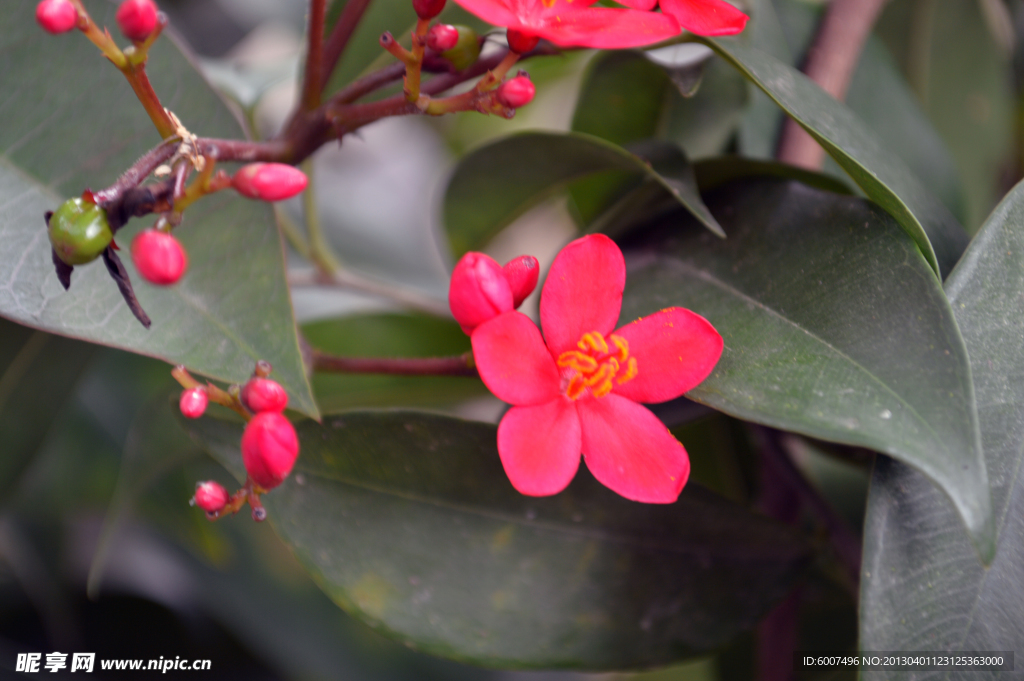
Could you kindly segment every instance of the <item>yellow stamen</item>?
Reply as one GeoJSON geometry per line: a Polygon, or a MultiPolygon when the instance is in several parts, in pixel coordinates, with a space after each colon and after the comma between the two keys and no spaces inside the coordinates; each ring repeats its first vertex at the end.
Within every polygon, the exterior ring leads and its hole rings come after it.
{"type": "Polygon", "coordinates": [[[577,346],[580,350],[569,350],[561,354],[557,359],[557,365],[563,370],[563,380],[567,382],[564,389],[566,396],[575,401],[588,392],[595,397],[603,397],[611,392],[615,384],[622,384],[637,376],[638,368],[636,359],[629,356],[629,345],[626,339],[613,334],[608,337],[615,350],[610,352],[609,344],[601,333],[594,331],[583,334],[577,346]]]}

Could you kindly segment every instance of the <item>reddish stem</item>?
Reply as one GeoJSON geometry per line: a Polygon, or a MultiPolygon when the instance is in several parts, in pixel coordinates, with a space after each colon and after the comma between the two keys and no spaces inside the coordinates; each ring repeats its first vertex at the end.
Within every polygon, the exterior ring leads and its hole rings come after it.
{"type": "Polygon", "coordinates": [[[308,111],[316,109],[321,104],[321,98],[323,75],[323,41],[326,0],[311,0],[308,33],[308,46],[303,88],[301,102],[302,108],[308,111]]]}
{"type": "Polygon", "coordinates": [[[357,27],[370,3],[370,0],[348,0],[323,49],[323,53],[320,85],[321,91],[325,88],[342,56],[352,35],[357,27]]]}
{"type": "Polygon", "coordinates": [[[316,349],[312,349],[312,370],[322,372],[390,374],[395,375],[441,375],[477,377],[478,373],[471,352],[452,357],[432,358],[362,358],[335,356],[316,349]]]}

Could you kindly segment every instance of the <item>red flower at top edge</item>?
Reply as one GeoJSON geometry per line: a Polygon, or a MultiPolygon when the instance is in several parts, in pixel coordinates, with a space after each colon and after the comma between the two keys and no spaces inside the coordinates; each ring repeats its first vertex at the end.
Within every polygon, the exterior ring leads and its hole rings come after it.
{"type": "Polygon", "coordinates": [[[624,497],[640,502],[667,503],[675,501],[688,478],[690,465],[684,448],[652,413],[637,402],[655,403],[672,399],[697,386],[710,374],[722,353],[723,339],[706,319],[684,308],[669,308],[617,328],[625,280],[625,263],[617,244],[603,235],[591,235],[572,242],[556,256],[542,291],[540,309],[544,337],[529,318],[515,311],[506,312],[478,326],[472,334],[473,353],[483,382],[499,398],[513,405],[498,427],[498,451],[512,485],[523,494],[542,497],[565,489],[577,471],[581,453],[596,479],[624,497]]]}
{"type": "Polygon", "coordinates": [[[675,18],[682,28],[696,34],[704,36],[716,36],[731,35],[742,32],[749,18],[738,9],[724,0],[617,0],[622,4],[637,10],[652,10],[655,6],[660,4],[662,12],[675,18]]]}
{"type": "Polygon", "coordinates": [[[576,46],[609,49],[638,47],[652,44],[678,35],[680,30],[677,20],[665,14],[626,8],[592,7],[596,0],[455,0],[466,10],[489,23],[543,38],[561,46],[576,46]]]}

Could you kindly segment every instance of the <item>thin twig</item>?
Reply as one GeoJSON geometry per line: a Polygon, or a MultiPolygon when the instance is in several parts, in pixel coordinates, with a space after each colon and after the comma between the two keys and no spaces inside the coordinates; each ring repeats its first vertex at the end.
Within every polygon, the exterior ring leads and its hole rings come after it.
{"type": "MultiPolygon", "coordinates": [[[[865,43],[887,0],[835,0],[830,3],[807,56],[803,70],[806,75],[839,101],[843,101],[865,43]]],[[[824,158],[824,150],[793,119],[786,119],[778,148],[777,158],[781,161],[813,170],[821,170],[824,158]]]]}
{"type": "Polygon", "coordinates": [[[301,100],[301,105],[304,110],[311,111],[317,108],[321,102],[323,62],[323,41],[326,0],[311,0],[307,41],[307,54],[301,100]]]}
{"type": "Polygon", "coordinates": [[[293,272],[288,274],[288,283],[290,287],[306,287],[321,286],[336,287],[385,298],[406,307],[441,317],[450,318],[451,314],[446,304],[442,302],[409,289],[393,286],[365,278],[345,269],[341,269],[329,275],[319,271],[305,272],[293,272]]]}
{"type": "Polygon", "coordinates": [[[428,358],[370,358],[334,356],[313,348],[312,353],[314,372],[364,373],[419,376],[436,375],[478,377],[471,351],[454,357],[428,358]]]}
{"type": "Polygon", "coordinates": [[[326,87],[347,46],[349,41],[370,3],[370,0],[348,0],[339,17],[323,49],[323,53],[320,85],[321,90],[326,87]]]}

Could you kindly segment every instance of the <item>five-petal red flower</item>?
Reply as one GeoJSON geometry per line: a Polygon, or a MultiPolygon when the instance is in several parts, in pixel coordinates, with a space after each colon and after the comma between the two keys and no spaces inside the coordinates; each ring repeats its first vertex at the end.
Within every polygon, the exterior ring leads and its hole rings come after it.
{"type": "Polygon", "coordinates": [[[678,35],[680,31],[677,21],[666,14],[624,8],[592,7],[596,0],[456,0],[463,8],[489,23],[543,38],[561,46],[576,46],[609,49],[638,47],[652,44],[678,35]]]}
{"type": "Polygon", "coordinates": [[[538,496],[554,494],[565,488],[577,472],[581,453],[594,477],[620,495],[641,502],[668,503],[676,500],[688,477],[690,465],[684,448],[655,416],[638,402],[657,403],[678,397],[704,380],[715,366],[724,346],[720,335],[706,319],[684,308],[669,308],[617,328],[625,282],[625,262],[617,245],[604,235],[591,235],[572,242],[556,256],[542,291],[540,309],[544,337],[529,318],[515,311],[505,312],[478,326],[472,334],[473,353],[483,382],[499,398],[514,405],[503,418],[498,429],[498,451],[512,485],[523,494],[538,496]]]}

